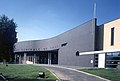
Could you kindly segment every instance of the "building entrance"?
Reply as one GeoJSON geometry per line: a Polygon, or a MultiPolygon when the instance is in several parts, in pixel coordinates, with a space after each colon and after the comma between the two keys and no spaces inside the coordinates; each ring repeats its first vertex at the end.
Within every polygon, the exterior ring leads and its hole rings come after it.
{"type": "Polygon", "coordinates": [[[50,52],[46,51],[48,52],[41,52],[37,54],[37,63],[40,64],[58,64],[58,51],[48,51],[50,52]]]}
{"type": "Polygon", "coordinates": [[[39,60],[38,59],[39,64],[48,64],[48,54],[44,53],[46,54],[41,54],[38,56],[39,60]]]}
{"type": "Polygon", "coordinates": [[[30,52],[25,52],[27,53],[22,52],[15,54],[15,62],[21,64],[21,63],[26,64],[36,64],[34,63],[41,64],[58,64],[58,50],[54,50],[50,51],[44,51],[30,52]]]}

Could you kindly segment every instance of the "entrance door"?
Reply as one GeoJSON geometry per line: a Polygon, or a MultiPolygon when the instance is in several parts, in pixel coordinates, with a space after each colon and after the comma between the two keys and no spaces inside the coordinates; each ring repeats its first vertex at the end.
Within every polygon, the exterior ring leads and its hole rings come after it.
{"type": "Polygon", "coordinates": [[[57,53],[53,53],[51,56],[51,64],[58,64],[58,54],[57,53]]]}
{"type": "Polygon", "coordinates": [[[48,62],[48,58],[47,54],[40,54],[39,57],[39,64],[47,64],[48,62]]]}

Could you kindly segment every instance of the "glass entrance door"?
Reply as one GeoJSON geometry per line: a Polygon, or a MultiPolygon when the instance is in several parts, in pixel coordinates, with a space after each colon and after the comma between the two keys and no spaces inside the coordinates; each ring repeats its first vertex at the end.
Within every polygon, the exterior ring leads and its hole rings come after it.
{"type": "Polygon", "coordinates": [[[47,64],[48,62],[48,58],[47,54],[40,54],[39,57],[39,64],[47,64]]]}

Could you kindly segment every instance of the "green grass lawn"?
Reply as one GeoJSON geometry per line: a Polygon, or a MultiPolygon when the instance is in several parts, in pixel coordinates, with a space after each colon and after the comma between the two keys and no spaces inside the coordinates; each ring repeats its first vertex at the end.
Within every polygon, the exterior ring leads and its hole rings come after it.
{"type": "Polygon", "coordinates": [[[3,75],[7,76],[9,81],[55,81],[56,79],[56,77],[51,74],[51,72],[42,67],[38,66],[28,65],[24,65],[10,64],[6,67],[5,65],[1,64],[0,65],[0,73],[3,73],[3,75]],[[46,72],[45,73],[45,77],[48,77],[43,79],[38,79],[36,78],[39,72],[40,71],[46,72]]]}
{"type": "Polygon", "coordinates": [[[120,81],[120,70],[114,69],[81,69],[80,71],[88,72],[89,73],[100,76],[101,77],[108,79],[112,81],[120,81]]]}

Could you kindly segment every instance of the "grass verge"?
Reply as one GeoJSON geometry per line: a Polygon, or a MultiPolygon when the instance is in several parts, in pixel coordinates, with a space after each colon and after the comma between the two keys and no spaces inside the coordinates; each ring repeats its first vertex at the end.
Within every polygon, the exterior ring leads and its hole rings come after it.
{"type": "Polygon", "coordinates": [[[0,65],[0,73],[4,73],[2,74],[8,77],[7,78],[10,80],[8,81],[55,81],[57,78],[51,74],[51,72],[44,68],[39,66],[28,65],[24,65],[10,64],[6,67],[5,65],[1,64],[0,65]],[[41,71],[45,72],[45,77],[46,77],[48,78],[43,78],[39,79],[35,78],[38,76],[39,71],[41,71]]]}
{"type": "Polygon", "coordinates": [[[114,69],[80,69],[80,71],[82,71],[92,74],[102,77],[108,79],[112,81],[120,81],[120,70],[114,69]]]}

